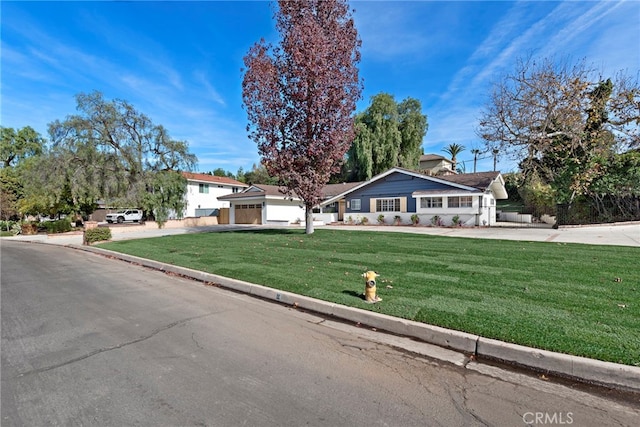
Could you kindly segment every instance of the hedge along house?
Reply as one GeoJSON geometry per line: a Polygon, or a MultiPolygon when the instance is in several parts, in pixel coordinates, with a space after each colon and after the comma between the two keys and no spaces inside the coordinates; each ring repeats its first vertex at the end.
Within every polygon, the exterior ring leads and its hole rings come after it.
{"type": "Polygon", "coordinates": [[[421,224],[435,223],[443,225],[450,225],[456,222],[468,226],[490,226],[496,224],[496,200],[508,198],[502,175],[498,171],[463,174],[456,174],[440,176],[431,176],[418,172],[395,167],[363,183],[324,201],[321,205],[327,205],[344,199],[345,206],[344,221],[357,223],[366,218],[369,223],[378,223],[380,216],[386,224],[395,222],[397,216],[402,223],[412,223],[412,215],[417,215],[421,224]]]}
{"type": "Polygon", "coordinates": [[[187,181],[187,188],[185,196],[186,202],[186,207],[182,217],[194,217],[209,216],[215,214],[218,209],[229,207],[229,202],[219,201],[219,196],[225,195],[231,193],[238,193],[247,188],[248,185],[239,181],[229,178],[199,173],[181,172],[187,181]]]}

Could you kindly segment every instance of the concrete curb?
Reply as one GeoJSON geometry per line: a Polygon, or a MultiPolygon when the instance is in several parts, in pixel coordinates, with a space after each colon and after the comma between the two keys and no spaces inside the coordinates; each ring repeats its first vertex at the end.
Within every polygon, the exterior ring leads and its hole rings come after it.
{"type": "Polygon", "coordinates": [[[640,367],[636,367],[548,351],[504,342],[479,336],[346,306],[238,280],[129,255],[89,246],[68,245],[68,247],[107,256],[162,271],[218,285],[224,288],[302,308],[322,314],[365,325],[395,334],[415,338],[428,343],[473,355],[480,359],[495,360],[587,383],[640,392],[640,367]]]}

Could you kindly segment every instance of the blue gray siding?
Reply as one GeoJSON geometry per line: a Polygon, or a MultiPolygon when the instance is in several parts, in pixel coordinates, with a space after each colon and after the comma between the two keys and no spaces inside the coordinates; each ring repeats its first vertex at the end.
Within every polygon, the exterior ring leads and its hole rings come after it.
{"type": "Polygon", "coordinates": [[[442,190],[452,189],[451,186],[416,177],[395,172],[387,176],[361,188],[349,194],[344,198],[348,201],[355,199],[361,199],[361,210],[352,210],[350,204],[345,213],[370,213],[370,199],[387,198],[407,197],[407,212],[416,212],[416,200],[412,196],[413,191],[442,190]]]}

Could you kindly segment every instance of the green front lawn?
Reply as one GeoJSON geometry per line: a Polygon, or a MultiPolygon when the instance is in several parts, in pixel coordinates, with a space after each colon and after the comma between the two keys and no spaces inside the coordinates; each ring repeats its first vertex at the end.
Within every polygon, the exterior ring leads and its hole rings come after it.
{"type": "Polygon", "coordinates": [[[399,233],[317,229],[313,235],[305,235],[303,230],[265,230],[193,234],[100,244],[103,248],[238,279],[346,305],[533,347],[631,365],[640,366],[640,248],[629,247],[471,239],[399,233]],[[366,304],[361,297],[365,287],[361,273],[367,270],[380,272],[377,289],[383,301],[374,305],[366,304]]]}

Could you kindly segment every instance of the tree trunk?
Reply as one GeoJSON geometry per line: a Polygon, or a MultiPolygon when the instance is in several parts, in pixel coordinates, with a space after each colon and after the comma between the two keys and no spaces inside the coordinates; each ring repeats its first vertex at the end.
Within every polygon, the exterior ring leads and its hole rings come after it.
{"type": "Polygon", "coordinates": [[[313,234],[314,230],[313,223],[313,213],[312,211],[313,207],[309,205],[305,206],[305,234],[313,234]]]}

